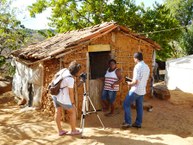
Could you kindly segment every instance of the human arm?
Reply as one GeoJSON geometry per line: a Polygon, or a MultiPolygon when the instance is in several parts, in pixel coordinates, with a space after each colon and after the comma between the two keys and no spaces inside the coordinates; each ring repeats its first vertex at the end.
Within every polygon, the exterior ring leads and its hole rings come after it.
{"type": "Polygon", "coordinates": [[[123,81],[123,78],[121,73],[121,69],[117,69],[116,72],[116,74],[118,78],[118,80],[114,82],[111,86],[113,89],[114,85],[119,84],[123,81]]]}
{"type": "Polygon", "coordinates": [[[75,104],[74,93],[74,78],[72,77],[68,77],[67,80],[67,85],[69,92],[69,97],[72,104],[72,105],[75,104]]]}
{"type": "Polygon", "coordinates": [[[133,73],[133,78],[131,82],[127,82],[128,85],[131,86],[137,85],[139,82],[139,72],[136,66],[135,67],[133,73]]]}
{"type": "Polygon", "coordinates": [[[138,84],[138,80],[134,79],[130,82],[127,82],[127,83],[129,86],[133,86],[137,84],[138,84]]]}
{"type": "Polygon", "coordinates": [[[74,94],[74,88],[68,88],[69,90],[69,94],[72,105],[76,104],[75,103],[74,94]]]}

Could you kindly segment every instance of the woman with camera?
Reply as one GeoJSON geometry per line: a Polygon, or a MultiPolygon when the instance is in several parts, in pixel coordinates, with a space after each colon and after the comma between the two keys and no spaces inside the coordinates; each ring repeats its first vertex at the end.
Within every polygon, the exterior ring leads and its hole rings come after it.
{"type": "Polygon", "coordinates": [[[56,84],[62,79],[60,86],[59,94],[55,95],[52,96],[54,105],[55,107],[55,119],[58,130],[59,135],[61,136],[67,134],[73,135],[77,135],[81,133],[80,131],[76,129],[76,109],[74,95],[74,78],[72,77],[76,76],[80,69],[80,64],[77,64],[76,61],[72,61],[69,66],[68,68],[65,68],[56,73],[55,78],[53,81],[56,84]],[[62,109],[66,109],[68,112],[70,116],[70,120],[71,132],[69,134],[66,130],[62,130],[61,123],[62,109]]]}

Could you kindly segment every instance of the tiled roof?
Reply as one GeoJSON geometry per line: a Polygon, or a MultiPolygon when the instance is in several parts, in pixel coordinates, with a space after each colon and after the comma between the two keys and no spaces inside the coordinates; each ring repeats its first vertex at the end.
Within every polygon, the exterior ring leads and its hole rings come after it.
{"type": "Polygon", "coordinates": [[[128,34],[129,34],[138,39],[141,39],[151,44],[152,45],[154,49],[160,49],[160,46],[150,39],[143,36],[140,36],[136,34],[131,32],[128,28],[118,25],[114,22],[106,22],[104,23],[82,29],[59,34],[55,36],[40,42],[32,45],[29,45],[28,47],[13,51],[12,55],[21,59],[27,60],[31,62],[33,62],[44,59],[49,58],[51,58],[57,55],[69,50],[69,48],[71,49],[75,48],[80,45],[84,44],[91,41],[92,40],[110,32],[117,28],[118,28],[128,34]]]}

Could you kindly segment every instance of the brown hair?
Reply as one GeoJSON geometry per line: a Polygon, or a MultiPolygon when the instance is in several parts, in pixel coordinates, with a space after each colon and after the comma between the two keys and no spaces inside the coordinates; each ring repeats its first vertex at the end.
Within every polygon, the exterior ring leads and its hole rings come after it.
{"type": "Polygon", "coordinates": [[[73,74],[73,76],[77,74],[81,68],[81,65],[76,62],[77,61],[72,61],[69,65],[69,67],[68,68],[71,74],[72,76],[73,74]]]}

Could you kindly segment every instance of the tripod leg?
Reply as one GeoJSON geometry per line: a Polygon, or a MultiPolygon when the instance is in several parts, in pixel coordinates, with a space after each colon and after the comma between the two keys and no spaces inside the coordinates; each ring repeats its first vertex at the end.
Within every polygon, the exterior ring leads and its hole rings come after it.
{"type": "Polygon", "coordinates": [[[82,128],[83,115],[82,113],[80,123],[80,128],[82,128]]]}
{"type": "Polygon", "coordinates": [[[105,127],[103,123],[98,114],[96,114],[104,130],[105,127]]]}
{"type": "Polygon", "coordinates": [[[82,127],[81,132],[81,137],[83,138],[84,129],[85,119],[86,116],[83,114],[82,117],[82,122],[81,129],[82,127]]]}
{"type": "Polygon", "coordinates": [[[83,138],[84,127],[86,114],[86,94],[84,94],[83,99],[82,109],[82,113],[81,118],[80,127],[82,131],[81,130],[82,134],[81,134],[83,138]]]}
{"type": "Polygon", "coordinates": [[[87,96],[88,99],[91,105],[94,110],[94,111],[96,114],[104,130],[105,127],[97,112],[96,109],[93,104],[89,96],[87,96]]]}
{"type": "MultiPolygon", "coordinates": [[[[88,111],[88,105],[87,98],[89,100],[94,110],[94,113],[98,113],[97,112],[89,96],[87,96],[86,91],[86,86],[84,82],[83,85],[84,91],[83,100],[82,109],[81,122],[80,127],[82,128],[82,132],[81,136],[83,139],[84,126],[85,122],[85,118],[87,114],[90,114],[86,111],[88,111]]],[[[98,114],[97,115],[97,116],[104,130],[104,128],[105,128],[103,123],[100,118],[98,114]]]]}

